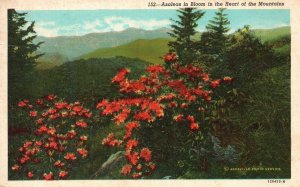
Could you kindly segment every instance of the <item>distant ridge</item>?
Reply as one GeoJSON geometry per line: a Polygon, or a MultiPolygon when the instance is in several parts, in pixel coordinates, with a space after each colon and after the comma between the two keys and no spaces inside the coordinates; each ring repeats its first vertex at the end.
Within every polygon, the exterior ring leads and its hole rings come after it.
{"type": "MultiPolygon", "coordinates": [[[[39,60],[42,62],[51,62],[56,64],[60,64],[63,62],[70,61],[83,57],[85,58],[102,56],[100,57],[117,56],[127,56],[133,58],[142,56],[144,60],[154,63],[158,63],[157,56],[161,56],[158,48],[162,48],[161,52],[166,52],[166,43],[171,39],[167,32],[171,31],[167,28],[162,28],[150,31],[136,28],[130,28],[123,31],[115,32],[95,33],[91,33],[81,36],[69,36],[47,37],[42,37],[40,36],[36,38],[35,42],[44,41],[44,42],[38,52],[47,53],[39,60]],[[130,43],[137,40],[141,40],[140,42],[135,44],[141,45],[140,54],[130,54],[130,48],[132,52],[139,50],[130,43]],[[151,49],[147,51],[155,51],[148,55],[146,48],[147,48],[146,43],[150,42],[149,44],[151,49]],[[107,48],[113,48],[118,51],[113,52],[107,48]],[[148,57],[144,59],[146,53],[148,57]],[[159,39],[156,41],[151,41],[151,40],[159,39]],[[154,43],[158,41],[158,45],[154,43]],[[127,46],[122,46],[127,44],[127,46]],[[124,50],[123,52],[119,50],[124,50]]],[[[283,27],[268,29],[254,29],[255,34],[263,41],[270,41],[275,40],[279,37],[290,37],[290,26],[283,27]]],[[[201,33],[197,33],[195,37],[196,39],[200,38],[201,33]]]]}
{"type": "Polygon", "coordinates": [[[62,55],[67,59],[72,60],[86,53],[90,52],[99,48],[107,48],[117,46],[131,42],[138,39],[147,39],[164,38],[168,38],[167,29],[164,28],[150,31],[146,30],[133,28],[128,29],[123,31],[117,32],[93,33],[88,34],[81,36],[68,36],[48,37],[38,36],[34,42],[39,42],[41,41],[45,43],[39,48],[38,52],[46,53],[50,55],[55,53],[55,56],[62,55]]]}

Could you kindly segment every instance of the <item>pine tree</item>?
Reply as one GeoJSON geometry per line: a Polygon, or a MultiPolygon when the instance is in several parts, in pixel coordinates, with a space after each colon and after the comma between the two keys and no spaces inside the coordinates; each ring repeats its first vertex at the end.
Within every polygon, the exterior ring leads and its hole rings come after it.
{"type": "Polygon", "coordinates": [[[223,52],[225,51],[226,45],[226,39],[227,39],[226,35],[230,29],[229,26],[230,23],[227,17],[227,14],[224,13],[225,9],[224,8],[220,8],[216,13],[215,17],[211,20],[210,20],[208,25],[206,26],[207,32],[203,33],[201,38],[202,42],[203,45],[204,43],[204,53],[213,55],[222,56],[223,52]]]}
{"type": "Polygon", "coordinates": [[[228,38],[227,34],[230,29],[229,26],[230,23],[227,17],[227,14],[224,13],[225,9],[221,7],[215,14],[212,20],[211,19],[206,27],[207,31],[202,33],[200,43],[199,41],[200,60],[204,63],[208,70],[218,77],[219,76],[225,76],[228,70],[224,66],[224,55],[228,46],[228,38]]]}
{"type": "Polygon", "coordinates": [[[42,43],[42,41],[36,44],[32,41],[36,38],[34,27],[35,22],[30,23],[24,19],[27,13],[19,13],[13,9],[8,9],[8,70],[9,92],[9,97],[13,94],[15,95],[18,89],[19,85],[25,82],[25,78],[27,74],[33,70],[36,64],[36,60],[44,54],[37,54],[36,51],[42,43]]]}
{"type": "Polygon", "coordinates": [[[205,13],[200,10],[196,10],[193,8],[183,8],[185,9],[181,9],[177,10],[179,19],[180,20],[171,20],[175,23],[171,26],[173,30],[171,32],[167,33],[176,40],[172,41],[168,44],[171,48],[171,52],[176,52],[179,58],[179,61],[183,64],[189,63],[193,61],[196,50],[197,52],[197,47],[196,42],[192,40],[192,36],[196,35],[196,30],[195,30],[198,25],[197,22],[204,14],[205,13]]]}

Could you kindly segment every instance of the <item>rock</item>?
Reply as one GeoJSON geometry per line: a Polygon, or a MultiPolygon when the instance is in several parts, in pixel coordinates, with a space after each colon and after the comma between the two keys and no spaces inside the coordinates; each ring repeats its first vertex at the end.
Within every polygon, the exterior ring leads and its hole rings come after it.
{"type": "Polygon", "coordinates": [[[110,171],[124,159],[125,152],[123,151],[119,151],[111,155],[110,156],[101,166],[96,173],[91,176],[92,179],[104,173],[104,172],[106,173],[110,173],[110,171]]]}

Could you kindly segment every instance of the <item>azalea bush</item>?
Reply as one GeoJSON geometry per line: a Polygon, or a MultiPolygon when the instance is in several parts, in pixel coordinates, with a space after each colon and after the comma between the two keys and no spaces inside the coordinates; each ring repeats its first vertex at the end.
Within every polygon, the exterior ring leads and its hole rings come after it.
{"type": "Polygon", "coordinates": [[[87,130],[91,123],[90,118],[93,116],[89,109],[84,108],[80,102],[69,103],[66,101],[58,98],[54,95],[49,95],[44,98],[36,100],[36,103],[31,103],[27,100],[20,101],[18,104],[22,114],[28,115],[30,119],[27,123],[30,128],[30,134],[19,149],[19,153],[16,157],[11,169],[16,175],[25,177],[29,179],[43,179],[47,180],[60,179],[64,179],[68,177],[72,171],[73,166],[80,160],[86,158],[88,151],[86,147],[86,142],[88,138],[87,130]]]}
{"type": "Polygon", "coordinates": [[[113,100],[103,100],[96,105],[100,111],[100,115],[111,119],[116,125],[120,125],[124,127],[124,133],[122,137],[116,137],[112,131],[102,142],[103,145],[111,147],[123,147],[125,150],[125,156],[128,163],[121,168],[121,173],[135,178],[139,178],[151,174],[156,168],[158,162],[169,162],[180,167],[184,167],[189,158],[181,158],[181,155],[187,155],[190,150],[197,144],[204,142],[212,128],[205,123],[205,119],[209,112],[209,107],[210,103],[213,99],[213,91],[223,83],[231,83],[232,78],[228,77],[212,80],[208,74],[204,72],[198,65],[190,64],[183,65],[178,59],[175,53],[169,53],[164,56],[165,65],[151,65],[146,68],[146,74],[137,79],[130,80],[126,77],[131,71],[126,68],[120,69],[116,76],[112,78],[112,83],[118,84],[121,98],[113,100]]]}

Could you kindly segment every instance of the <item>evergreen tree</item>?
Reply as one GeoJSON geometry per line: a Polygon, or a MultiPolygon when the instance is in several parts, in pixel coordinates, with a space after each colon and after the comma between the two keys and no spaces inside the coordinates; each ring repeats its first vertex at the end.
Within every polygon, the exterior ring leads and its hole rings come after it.
{"type": "Polygon", "coordinates": [[[171,32],[167,33],[176,40],[172,41],[168,44],[171,48],[171,52],[176,52],[179,58],[179,60],[182,64],[186,64],[192,62],[195,56],[196,48],[197,50],[196,42],[192,40],[192,36],[196,35],[196,30],[194,29],[198,26],[197,22],[204,14],[205,13],[200,10],[196,10],[193,8],[183,8],[185,9],[181,9],[177,10],[179,14],[179,16],[178,14],[179,20],[171,20],[175,23],[171,26],[173,30],[171,32]]]}
{"type": "MultiPolygon", "coordinates": [[[[25,15],[28,13],[19,13],[13,9],[9,9],[8,12],[8,70],[9,92],[13,90],[15,91],[18,84],[17,83],[24,80],[25,75],[32,70],[36,64],[36,60],[44,54],[36,54],[36,51],[42,42],[36,44],[32,41],[36,38],[34,27],[35,22],[28,23],[25,19],[25,15]]],[[[10,96],[13,93],[9,93],[10,96]]]]}
{"type": "Polygon", "coordinates": [[[216,13],[215,17],[211,20],[210,20],[208,25],[206,26],[207,32],[203,33],[201,39],[203,46],[203,51],[205,54],[209,54],[213,55],[222,56],[223,52],[225,51],[226,45],[226,39],[227,39],[226,35],[230,29],[229,26],[230,23],[227,17],[227,14],[224,13],[225,9],[224,8],[220,8],[216,13]]]}

